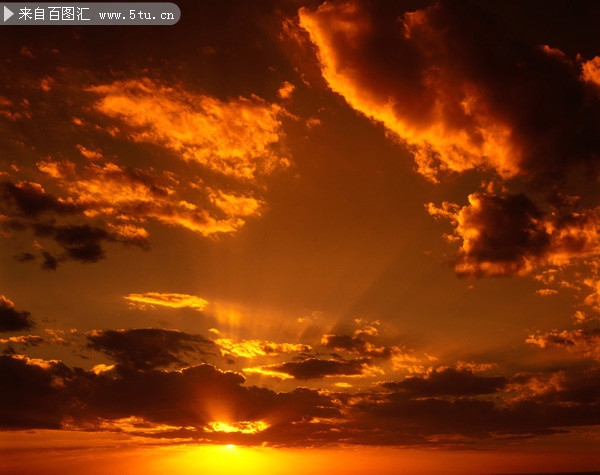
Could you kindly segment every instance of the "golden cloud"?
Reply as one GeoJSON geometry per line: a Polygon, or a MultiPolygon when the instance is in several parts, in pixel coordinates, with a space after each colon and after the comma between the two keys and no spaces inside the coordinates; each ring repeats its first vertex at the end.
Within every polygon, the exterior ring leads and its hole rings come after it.
{"type": "Polygon", "coordinates": [[[249,374],[259,374],[257,375],[272,377],[283,380],[288,379],[293,379],[293,376],[287,373],[280,371],[275,370],[277,369],[271,369],[276,367],[276,365],[271,366],[262,366],[246,368],[243,369],[243,372],[249,374]]]}
{"type": "Polygon", "coordinates": [[[311,347],[305,344],[277,343],[269,341],[257,340],[244,340],[237,342],[231,339],[225,338],[220,338],[212,341],[219,346],[222,354],[247,358],[253,358],[261,356],[277,356],[283,353],[300,352],[310,351],[311,347]]]}
{"type": "Polygon", "coordinates": [[[255,434],[264,430],[270,427],[270,424],[263,421],[242,421],[234,423],[215,421],[213,422],[208,422],[209,432],[216,432],[233,433],[235,432],[245,434],[255,434]]]}
{"type": "Polygon", "coordinates": [[[12,343],[21,344],[28,346],[36,346],[43,343],[44,341],[42,337],[35,335],[23,335],[19,336],[15,336],[4,339],[0,339],[0,344],[8,344],[12,343]]]}
{"type": "Polygon", "coordinates": [[[198,311],[204,310],[208,304],[208,301],[204,299],[194,295],[175,293],[146,292],[141,294],[135,293],[130,294],[124,297],[123,298],[133,303],[137,306],[160,306],[174,308],[191,308],[198,311]]]}

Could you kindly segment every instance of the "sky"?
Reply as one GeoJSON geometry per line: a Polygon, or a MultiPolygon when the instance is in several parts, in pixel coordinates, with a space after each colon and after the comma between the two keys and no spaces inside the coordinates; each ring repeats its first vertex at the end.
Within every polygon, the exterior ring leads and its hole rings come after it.
{"type": "Polygon", "coordinates": [[[175,26],[113,27],[2,27],[0,37],[0,473],[20,474],[275,473],[279,474],[584,472],[600,469],[600,42],[598,35],[600,3],[592,1],[296,1],[179,1],[182,17],[175,26]]]}

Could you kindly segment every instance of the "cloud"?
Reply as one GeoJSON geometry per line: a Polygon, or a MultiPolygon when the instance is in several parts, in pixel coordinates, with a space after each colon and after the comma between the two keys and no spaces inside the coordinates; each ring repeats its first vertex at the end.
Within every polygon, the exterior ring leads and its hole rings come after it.
{"type": "Polygon", "coordinates": [[[147,248],[148,244],[145,239],[138,236],[124,236],[118,233],[111,232],[101,227],[87,224],[77,225],[59,225],[41,222],[33,224],[32,229],[36,237],[50,239],[61,247],[64,251],[56,258],[47,251],[43,253],[44,261],[42,266],[50,270],[55,270],[59,262],[70,260],[86,263],[93,263],[105,258],[104,244],[119,242],[124,244],[147,248]]]}
{"type": "Polygon", "coordinates": [[[597,406],[598,400],[600,368],[578,365],[558,370],[553,370],[547,373],[521,373],[510,379],[510,383],[506,389],[515,395],[513,401],[535,401],[542,404],[559,404],[564,405],[597,406]]]}
{"type": "MultiPolygon", "coordinates": [[[[484,439],[495,438],[498,443],[504,438],[533,438],[545,435],[565,432],[565,427],[592,424],[597,424],[600,419],[597,404],[582,404],[567,406],[555,403],[526,401],[507,406],[498,406],[492,401],[466,397],[451,400],[434,398],[411,399],[402,397],[400,393],[394,393],[386,398],[365,402],[359,405],[362,412],[363,430],[379,443],[390,443],[394,440],[401,440],[409,436],[419,436],[431,443],[444,444],[444,436],[449,436],[446,443],[459,445],[484,439]]],[[[356,442],[360,443],[360,437],[356,437],[356,442]]]]}
{"type": "MultiPolygon", "coordinates": [[[[155,424],[161,436],[170,437],[159,429],[165,425],[174,429],[193,428],[201,434],[205,440],[219,443],[229,432],[215,429],[225,424],[232,427],[274,427],[316,417],[339,417],[337,405],[329,398],[313,390],[299,388],[289,392],[277,393],[266,388],[244,387],[244,377],[232,372],[221,371],[211,365],[203,364],[185,368],[179,371],[140,370],[129,366],[118,365],[95,372],[68,368],[60,362],[1,356],[0,365],[7,390],[0,394],[1,419],[3,428],[59,428],[105,430],[118,430],[118,421],[134,417],[146,423],[138,425],[137,435],[144,435],[144,427],[148,428],[148,435],[156,433],[155,424]]],[[[240,430],[231,432],[231,437],[251,436],[253,431],[245,432],[240,430]]]]}
{"type": "Polygon", "coordinates": [[[44,343],[44,339],[42,337],[35,335],[22,335],[20,336],[15,336],[4,339],[0,339],[0,344],[13,344],[11,343],[20,344],[26,346],[38,346],[43,343],[44,343]]]}
{"type": "MultiPolygon", "coordinates": [[[[54,217],[58,216],[78,220],[86,220],[86,214],[89,210],[89,203],[75,203],[72,198],[63,199],[47,193],[40,184],[29,182],[21,182],[16,185],[6,182],[2,185],[5,191],[2,198],[11,218],[4,226],[20,231],[30,229],[35,237],[46,239],[62,248],[62,252],[57,256],[42,247],[42,269],[55,270],[61,262],[71,260],[86,263],[97,262],[105,257],[104,244],[110,242],[136,246],[148,249],[147,234],[134,233],[128,227],[108,229],[102,224],[58,224],[54,217]],[[47,219],[41,216],[48,215],[47,219]]],[[[36,257],[31,253],[21,253],[15,257],[21,262],[31,261],[36,257]]]]}
{"type": "Polygon", "coordinates": [[[17,261],[22,263],[24,262],[28,262],[33,261],[37,258],[31,253],[26,252],[22,252],[17,254],[16,254],[12,257],[17,261]]]}
{"type": "Polygon", "coordinates": [[[547,296],[554,295],[558,294],[558,291],[553,289],[543,288],[545,289],[539,289],[535,292],[539,295],[542,296],[547,296]]]}
{"type": "MultiPolygon", "coordinates": [[[[91,73],[75,74],[70,70],[56,73],[53,84],[60,84],[36,98],[36,110],[27,117],[23,127],[45,126],[51,139],[42,143],[32,136],[27,146],[36,153],[23,161],[23,165],[2,173],[0,200],[3,215],[0,232],[5,236],[30,231],[34,225],[51,225],[57,228],[87,226],[100,229],[108,236],[105,242],[133,244],[143,249],[149,249],[150,234],[146,228],[151,222],[185,229],[205,237],[234,233],[240,230],[250,218],[260,216],[265,207],[266,179],[290,166],[286,151],[283,119],[291,115],[277,101],[269,102],[253,94],[223,100],[211,95],[192,92],[176,81],[170,83],[141,77],[101,84],[91,73]],[[56,117],[49,113],[50,104],[69,96],[68,117],[56,117]]],[[[59,254],[51,248],[43,249],[40,261],[43,269],[54,270],[64,261],[97,262],[107,254],[100,242],[89,243],[79,246],[69,246],[59,254]]],[[[29,87],[38,90],[39,83],[39,79],[22,82],[24,95],[29,87]]],[[[20,245],[18,250],[21,256],[35,256],[20,245]]]]}
{"type": "Polygon", "coordinates": [[[459,370],[452,368],[444,368],[432,371],[424,377],[410,377],[398,382],[391,382],[383,383],[383,387],[394,390],[403,390],[408,392],[411,396],[418,397],[426,397],[450,395],[451,396],[472,396],[482,394],[490,394],[495,393],[507,385],[507,378],[503,377],[493,377],[479,376],[468,370],[459,370]]]}
{"type": "Polygon", "coordinates": [[[74,162],[55,162],[47,160],[38,162],[37,167],[67,194],[69,200],[79,205],[88,217],[101,216],[108,220],[113,230],[125,237],[143,239],[148,237],[147,231],[141,226],[146,220],[155,219],[167,225],[178,226],[208,236],[213,234],[234,232],[246,223],[244,218],[259,213],[262,202],[253,197],[251,192],[225,192],[206,185],[200,186],[189,179],[180,178],[167,171],[159,172],[121,166],[111,161],[95,161],[78,168],[74,162]]]}
{"type": "Polygon", "coordinates": [[[268,424],[263,421],[258,421],[254,422],[250,421],[243,421],[232,424],[223,422],[216,421],[209,423],[209,431],[216,432],[226,432],[224,433],[238,432],[244,434],[254,434],[262,431],[268,428],[270,424],[268,424]]]}
{"type": "Polygon", "coordinates": [[[2,391],[0,391],[0,427],[7,429],[47,428],[52,429],[60,428],[65,406],[68,399],[61,382],[64,376],[71,372],[61,362],[48,362],[41,366],[33,360],[4,356],[0,356],[0,374],[2,374],[2,391]]]}
{"type": "Polygon", "coordinates": [[[391,359],[395,353],[399,353],[399,348],[395,347],[379,347],[370,343],[360,336],[325,334],[321,341],[325,347],[338,350],[343,350],[352,353],[359,354],[363,356],[373,357],[387,359],[391,359]]]}
{"type": "Polygon", "coordinates": [[[533,266],[532,262],[544,255],[550,247],[550,237],[542,221],[543,213],[523,194],[517,195],[499,196],[480,192],[469,195],[469,204],[452,212],[449,204],[445,209],[438,209],[430,205],[429,209],[431,214],[451,217],[455,226],[455,236],[462,241],[456,266],[457,273],[471,275],[491,274],[492,275],[515,274],[530,271],[533,266]]]}
{"type": "Polygon", "coordinates": [[[0,195],[4,203],[13,206],[19,211],[22,216],[29,217],[36,217],[45,213],[55,213],[63,215],[76,214],[82,211],[82,208],[69,200],[63,200],[46,193],[45,189],[40,184],[32,182],[21,182],[14,184],[8,181],[5,181],[0,184],[0,195]]]}
{"type": "Polygon", "coordinates": [[[316,9],[300,8],[300,23],[316,47],[323,76],[332,90],[338,93],[355,109],[383,125],[412,149],[418,169],[424,175],[435,180],[442,172],[486,168],[505,178],[522,175],[534,178],[536,174],[559,177],[564,170],[582,164],[595,164],[600,142],[595,132],[600,125],[600,98],[590,82],[581,77],[579,65],[550,48],[532,47],[509,35],[505,26],[472,4],[440,1],[418,10],[406,11],[403,4],[390,5],[385,2],[325,2],[316,9]]]}
{"type": "Polygon", "coordinates": [[[59,261],[47,251],[42,251],[43,263],[42,261],[41,267],[46,270],[53,271],[57,269],[59,264],[59,261]]]}
{"type": "Polygon", "coordinates": [[[212,342],[200,336],[173,330],[157,329],[149,328],[147,329],[115,330],[95,331],[87,336],[89,348],[103,353],[107,355],[119,364],[138,369],[148,369],[173,365],[181,365],[185,363],[182,358],[186,353],[195,356],[206,355],[214,346],[212,342]]]}
{"type": "Polygon", "coordinates": [[[527,338],[526,342],[537,346],[541,348],[563,348],[567,350],[593,359],[600,360],[600,329],[579,329],[577,330],[572,330],[554,331],[532,335],[527,338]]]}
{"type": "Polygon", "coordinates": [[[191,308],[198,311],[204,310],[208,304],[208,301],[204,299],[194,295],[175,293],[146,292],[141,294],[135,293],[130,294],[124,297],[123,298],[142,308],[146,306],[161,306],[173,308],[191,308]]]}
{"type": "Polygon", "coordinates": [[[555,48],[527,43],[512,34],[499,15],[489,15],[485,6],[441,0],[408,11],[406,4],[350,0],[323,2],[318,8],[300,8],[298,20],[314,47],[321,72],[330,89],[342,96],[352,108],[384,127],[388,136],[407,145],[419,173],[434,182],[468,171],[482,180],[481,190],[470,193],[467,204],[447,203],[429,207],[430,213],[451,219],[455,231],[446,237],[459,245],[455,268],[460,275],[471,276],[527,274],[542,267],[571,265],[587,258],[595,262],[600,254],[600,223],[596,197],[584,190],[594,189],[600,162],[600,94],[598,69],[600,59],[571,58],[555,48]],[[589,199],[578,199],[588,193],[589,199]]]}
{"type": "MultiPolygon", "coordinates": [[[[317,446],[338,443],[353,445],[417,445],[472,446],[473,442],[494,438],[498,441],[536,437],[567,431],[574,427],[600,424],[600,409],[596,396],[598,392],[598,368],[584,369],[571,368],[561,372],[560,377],[542,391],[528,392],[522,391],[519,398],[490,398],[485,396],[503,388],[506,380],[478,377],[467,371],[442,369],[422,378],[406,378],[402,387],[390,383],[378,390],[361,393],[335,393],[298,388],[292,391],[278,393],[270,389],[245,385],[245,377],[233,372],[220,370],[209,364],[202,364],[175,371],[151,369],[143,370],[120,364],[111,366],[99,365],[91,371],[68,367],[57,361],[36,360],[21,356],[1,356],[0,365],[7,390],[0,393],[0,419],[4,428],[60,428],[72,430],[118,431],[123,435],[154,437],[192,441],[201,439],[203,443],[287,446],[317,446]]],[[[533,376],[519,376],[522,385],[532,381],[533,376]]],[[[519,392],[514,377],[510,393],[519,392]]]]}
{"type": "Polygon", "coordinates": [[[282,84],[278,91],[278,96],[283,99],[289,99],[292,95],[296,89],[294,85],[287,81],[282,84]]]}
{"type": "Polygon", "coordinates": [[[497,194],[486,192],[477,192],[469,195],[468,204],[462,207],[452,203],[445,203],[439,208],[431,203],[427,205],[428,212],[435,217],[450,220],[454,228],[451,239],[460,243],[455,269],[460,274],[470,276],[527,274],[544,266],[570,264],[580,258],[597,256],[600,249],[600,221],[596,210],[575,211],[571,205],[559,204],[548,213],[543,211],[524,194],[497,194]]]}
{"type": "Polygon", "coordinates": [[[255,358],[261,356],[275,357],[284,354],[295,352],[307,352],[311,350],[311,346],[303,344],[279,343],[270,341],[256,340],[247,340],[237,341],[227,338],[219,338],[212,341],[219,346],[222,354],[246,358],[255,358]]]}
{"type": "Polygon", "coordinates": [[[96,262],[104,258],[104,250],[100,244],[111,239],[110,234],[105,230],[101,228],[88,225],[72,226],[59,226],[39,224],[34,226],[36,236],[41,237],[47,237],[51,238],[63,247],[66,252],[66,257],[83,262],[96,262]]]}
{"type": "Polygon", "coordinates": [[[321,379],[327,376],[353,376],[362,375],[369,372],[369,360],[365,359],[346,360],[337,360],[313,358],[309,358],[302,361],[295,362],[295,361],[253,368],[247,368],[243,371],[250,374],[254,373],[283,378],[292,377],[299,380],[321,379]]]}
{"type": "Polygon", "coordinates": [[[99,111],[123,122],[130,128],[125,134],[135,141],[148,142],[171,149],[185,160],[197,162],[216,172],[244,179],[252,179],[258,174],[271,173],[275,168],[288,166],[289,162],[281,153],[280,144],[282,108],[275,104],[270,104],[255,96],[247,98],[240,97],[223,101],[210,96],[191,93],[176,86],[167,86],[148,79],[116,81],[115,83],[91,87],[89,90],[101,96],[94,106],[99,111]]]}
{"type": "Polygon", "coordinates": [[[30,313],[26,311],[20,311],[16,309],[13,302],[4,296],[0,295],[0,332],[13,332],[31,329],[34,325],[34,324],[30,317],[30,313]]]}
{"type": "Polygon", "coordinates": [[[360,319],[354,320],[359,326],[355,331],[353,335],[324,334],[321,340],[321,344],[327,349],[350,353],[348,354],[361,357],[366,360],[377,359],[391,362],[391,365],[394,370],[402,369],[412,373],[424,373],[427,369],[427,365],[438,359],[425,353],[417,355],[411,350],[399,345],[386,345],[380,346],[367,340],[377,336],[378,332],[379,321],[369,322],[360,319]]]}

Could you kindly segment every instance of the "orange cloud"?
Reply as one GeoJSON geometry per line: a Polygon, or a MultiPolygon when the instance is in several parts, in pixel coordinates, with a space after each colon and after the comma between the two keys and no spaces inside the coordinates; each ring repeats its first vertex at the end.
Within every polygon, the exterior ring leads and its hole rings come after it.
{"type": "Polygon", "coordinates": [[[111,218],[115,221],[112,225],[117,232],[123,236],[148,237],[147,231],[126,221],[142,222],[149,218],[153,218],[165,224],[182,227],[206,236],[217,233],[227,233],[235,231],[245,224],[245,217],[259,213],[262,202],[249,195],[226,193],[214,190],[208,186],[194,190],[197,202],[193,203],[184,199],[181,195],[186,191],[185,184],[168,172],[159,173],[123,167],[111,162],[87,164],[83,169],[78,169],[73,162],[66,161],[61,162],[43,161],[37,163],[39,169],[54,179],[69,197],[65,204],[75,203],[85,210],[85,214],[90,218],[99,215],[111,218]]]}
{"type": "Polygon", "coordinates": [[[582,78],[587,81],[591,82],[599,86],[600,86],[600,57],[596,56],[590,60],[586,61],[581,64],[582,72],[582,78]]]}
{"type": "Polygon", "coordinates": [[[250,196],[242,196],[225,193],[221,191],[216,192],[212,191],[210,194],[210,201],[229,217],[244,217],[256,214],[263,203],[250,196]]]}
{"type": "Polygon", "coordinates": [[[141,294],[133,293],[122,298],[134,303],[137,306],[160,306],[174,308],[191,308],[200,311],[204,310],[208,304],[208,301],[197,296],[187,294],[171,293],[146,292],[141,294]]]}
{"type": "MultiPolygon", "coordinates": [[[[584,284],[593,291],[587,295],[584,300],[582,304],[589,306],[598,313],[600,310],[600,280],[588,279],[584,279],[584,284]]],[[[586,320],[584,318],[579,320],[586,320]]]]}
{"type": "Polygon", "coordinates": [[[567,350],[593,359],[600,360],[600,330],[596,329],[590,330],[565,330],[560,332],[555,331],[534,335],[530,335],[525,342],[544,348],[548,348],[555,347],[567,349],[567,350]]]}
{"type": "Polygon", "coordinates": [[[543,288],[545,289],[540,289],[536,290],[536,293],[541,296],[545,296],[554,295],[558,294],[558,291],[554,289],[543,288]]]}
{"type": "Polygon", "coordinates": [[[115,365],[98,364],[93,366],[91,371],[95,374],[98,375],[103,374],[101,373],[112,371],[115,367],[115,365]]]}
{"type": "Polygon", "coordinates": [[[291,83],[286,81],[280,88],[278,92],[279,97],[283,99],[288,99],[292,95],[295,90],[295,86],[291,83]]]}
{"type": "Polygon", "coordinates": [[[44,341],[42,337],[35,335],[23,335],[21,336],[16,336],[10,337],[6,339],[0,339],[0,344],[7,344],[11,343],[22,344],[28,346],[37,346],[43,343],[44,341]]]}
{"type": "Polygon", "coordinates": [[[234,98],[224,101],[205,95],[194,94],[175,86],[167,86],[147,79],[120,81],[88,89],[101,97],[93,106],[99,111],[111,117],[119,119],[128,127],[120,131],[135,141],[152,143],[169,149],[179,154],[185,160],[197,162],[216,172],[244,179],[252,179],[258,174],[267,174],[279,167],[285,167],[290,163],[283,154],[280,142],[281,134],[281,118],[285,112],[278,104],[270,104],[256,96],[234,98]]]}

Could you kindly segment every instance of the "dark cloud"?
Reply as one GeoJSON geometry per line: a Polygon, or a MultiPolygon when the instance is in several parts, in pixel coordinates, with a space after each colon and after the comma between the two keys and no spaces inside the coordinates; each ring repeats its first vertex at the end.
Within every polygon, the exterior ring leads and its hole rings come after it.
{"type": "MultiPolygon", "coordinates": [[[[35,236],[52,239],[64,248],[64,255],[59,258],[54,257],[50,252],[43,250],[41,267],[46,270],[55,270],[61,261],[69,259],[78,260],[84,262],[94,262],[102,258],[104,254],[99,242],[108,238],[106,231],[95,229],[89,226],[57,225],[54,221],[54,215],[63,216],[80,217],[85,208],[68,201],[61,200],[47,193],[40,184],[28,182],[21,182],[16,185],[9,182],[2,182],[0,186],[0,202],[2,209],[11,218],[6,222],[2,223],[4,229],[15,231],[24,231],[31,227],[35,236]],[[42,220],[40,215],[49,215],[49,221],[42,220]]],[[[34,254],[23,252],[13,256],[18,262],[28,262],[35,259],[34,254]]]]}
{"type": "Polygon", "coordinates": [[[351,351],[365,351],[367,343],[363,338],[347,335],[326,335],[323,337],[323,341],[326,347],[336,349],[351,351]]]}
{"type": "Polygon", "coordinates": [[[358,359],[346,361],[344,360],[327,360],[315,358],[310,358],[305,360],[297,362],[288,362],[276,365],[269,366],[269,369],[290,375],[297,379],[301,380],[318,379],[327,376],[341,376],[358,375],[362,374],[368,361],[367,359],[358,359]]]}
{"type": "MultiPolygon", "coordinates": [[[[573,426],[596,425],[600,423],[600,407],[597,369],[583,375],[578,371],[570,371],[564,374],[562,384],[547,391],[509,401],[480,399],[475,397],[440,398],[428,396],[419,396],[404,390],[394,391],[384,397],[380,395],[368,396],[356,406],[356,418],[373,430],[377,429],[385,433],[405,434],[406,432],[428,436],[450,435],[477,438],[535,437],[564,431],[573,426]]],[[[428,392],[423,383],[419,383],[417,391],[428,392]]]]}
{"type": "Polygon", "coordinates": [[[529,267],[530,261],[544,256],[550,245],[550,237],[541,221],[543,214],[525,194],[498,196],[485,193],[476,193],[470,196],[470,205],[463,208],[457,215],[457,232],[461,235],[463,242],[457,267],[458,272],[473,275],[480,273],[513,274],[529,267]]]}
{"type": "Polygon", "coordinates": [[[54,213],[64,215],[80,213],[83,208],[79,205],[70,202],[62,201],[46,192],[39,184],[28,182],[23,182],[16,184],[6,181],[0,184],[0,197],[5,205],[13,206],[18,212],[22,216],[34,218],[44,213],[54,213]]]}
{"type": "MultiPolygon", "coordinates": [[[[312,390],[299,388],[287,393],[277,393],[269,389],[243,386],[244,377],[236,373],[220,371],[211,365],[203,364],[178,371],[139,370],[129,366],[118,365],[111,370],[97,373],[76,368],[72,370],[57,362],[49,362],[42,364],[15,357],[5,356],[0,358],[3,391],[0,395],[1,422],[4,427],[19,428],[59,428],[61,420],[67,420],[79,427],[96,427],[100,422],[130,417],[142,418],[149,423],[164,424],[179,427],[194,427],[204,431],[209,422],[225,420],[229,422],[267,420],[272,424],[285,424],[315,417],[336,417],[340,415],[336,405],[329,397],[312,390]]],[[[206,430],[204,437],[211,436],[206,430]]]]}
{"type": "Polygon", "coordinates": [[[393,349],[388,347],[379,347],[372,344],[362,337],[356,335],[352,336],[348,335],[325,335],[322,340],[322,341],[327,348],[346,351],[364,356],[381,358],[386,359],[390,359],[393,355],[393,349]]]}
{"type": "Polygon", "coordinates": [[[507,378],[503,377],[494,377],[478,376],[467,370],[458,370],[451,368],[446,368],[441,370],[437,370],[430,373],[425,377],[409,377],[401,381],[384,383],[383,387],[394,390],[403,390],[415,397],[450,396],[472,396],[482,394],[491,394],[497,392],[506,386],[507,382],[507,378]]]}
{"type": "Polygon", "coordinates": [[[542,348],[563,348],[567,350],[593,359],[600,360],[600,329],[596,328],[583,329],[556,331],[541,333],[536,335],[532,335],[526,340],[528,343],[536,345],[542,348]]]}
{"type": "Polygon", "coordinates": [[[600,404],[600,368],[584,368],[582,369],[566,371],[562,370],[555,371],[559,375],[560,385],[552,388],[536,397],[538,401],[549,402],[559,404],[563,403],[580,404],[600,404]]]}
{"type": "Polygon", "coordinates": [[[61,385],[64,377],[70,375],[70,370],[61,363],[49,362],[44,367],[29,363],[26,359],[5,356],[0,356],[0,420],[0,427],[7,429],[18,429],[41,428],[57,429],[61,427],[61,423],[68,400],[67,393],[61,385]]]}
{"type": "Polygon", "coordinates": [[[104,242],[112,240],[111,235],[104,229],[87,225],[77,225],[58,226],[51,224],[35,224],[34,229],[36,236],[50,238],[64,248],[65,252],[65,258],[83,262],[97,262],[105,257],[104,251],[101,245],[104,242]]]}
{"type": "Polygon", "coordinates": [[[133,416],[139,417],[151,422],[184,427],[202,427],[212,421],[249,421],[280,418],[286,421],[302,420],[307,417],[331,417],[339,414],[333,403],[326,397],[313,390],[297,389],[288,393],[278,393],[265,388],[243,386],[244,378],[237,373],[220,371],[211,365],[203,364],[178,371],[166,372],[154,370],[143,371],[119,366],[113,370],[96,375],[90,372],[74,371],[71,387],[75,400],[81,401],[81,410],[76,410],[74,417],[79,420],[90,422],[97,418],[116,419],[133,416]]]}
{"type": "Polygon", "coordinates": [[[469,213],[465,213],[463,225],[467,228],[473,228],[479,231],[476,239],[471,242],[465,258],[485,262],[518,263],[527,256],[540,256],[549,245],[549,237],[538,221],[543,215],[524,194],[506,196],[502,197],[479,193],[472,199],[477,199],[477,206],[469,213]]]}
{"type": "Polygon", "coordinates": [[[323,73],[333,90],[342,94],[353,107],[382,122],[417,150],[416,159],[422,173],[435,175],[441,170],[461,171],[482,166],[495,170],[504,176],[524,175],[534,181],[564,179],[564,174],[578,166],[588,166],[597,169],[600,140],[596,132],[600,127],[600,97],[595,86],[581,77],[581,65],[558,52],[529,44],[510,34],[507,25],[474,2],[438,1],[416,7],[403,3],[349,1],[345,2],[327,2],[314,11],[301,9],[301,21],[319,50],[323,73]]]}
{"type": "Polygon", "coordinates": [[[17,254],[16,254],[12,257],[19,262],[29,262],[35,260],[35,255],[32,254],[27,252],[22,252],[17,254]]]}
{"type": "Polygon", "coordinates": [[[53,271],[57,269],[59,264],[59,260],[53,256],[53,255],[46,251],[42,251],[42,254],[43,260],[41,264],[41,268],[45,270],[53,271]]]}
{"type": "Polygon", "coordinates": [[[428,209],[433,216],[449,219],[454,227],[452,238],[461,243],[455,265],[458,274],[474,277],[485,275],[503,275],[526,274],[544,265],[558,262],[567,263],[579,258],[596,256],[600,239],[600,218],[595,210],[576,210],[577,198],[555,195],[550,199],[548,212],[544,212],[524,194],[496,194],[488,192],[476,192],[468,196],[468,204],[462,207],[451,203],[445,203],[439,208],[430,203],[428,209]]]}
{"type": "Polygon", "coordinates": [[[200,336],[174,330],[156,329],[151,328],[147,329],[113,330],[97,331],[87,337],[89,341],[88,347],[106,354],[119,364],[138,369],[148,369],[176,364],[183,364],[182,356],[188,353],[192,353],[197,356],[206,354],[214,349],[214,343],[200,336]]]}
{"type": "MultiPolygon", "coordinates": [[[[76,204],[71,200],[64,200],[47,193],[40,184],[28,182],[21,182],[16,185],[9,182],[2,182],[0,186],[0,201],[9,217],[8,221],[1,223],[6,230],[24,231],[30,228],[36,237],[48,239],[61,247],[63,251],[59,257],[46,250],[42,251],[41,267],[46,270],[56,270],[60,263],[70,260],[86,263],[95,263],[105,258],[104,244],[109,243],[119,243],[136,246],[146,250],[149,246],[146,235],[124,235],[112,230],[107,230],[102,224],[57,224],[54,217],[69,217],[80,222],[87,219],[83,213],[91,208],[84,204],[76,204]],[[48,219],[42,219],[42,215],[47,215],[48,219]]],[[[140,183],[148,179],[133,170],[126,170],[128,179],[140,183]]],[[[36,259],[32,253],[19,253],[14,258],[20,262],[26,262],[36,259]]],[[[162,190],[156,190],[157,195],[162,190]]]]}
{"type": "Polygon", "coordinates": [[[300,420],[307,417],[323,417],[339,415],[334,404],[326,397],[322,397],[314,390],[298,389],[288,393],[278,393],[265,388],[243,386],[244,378],[237,373],[220,371],[211,365],[205,364],[184,369],[180,372],[166,372],[154,370],[139,371],[132,368],[118,367],[113,371],[99,374],[77,372],[73,381],[74,396],[84,405],[81,414],[75,418],[89,421],[98,418],[118,419],[123,417],[136,416],[152,422],[184,427],[189,426],[202,427],[212,421],[250,421],[280,417],[287,421],[300,420]]]}
{"type": "Polygon", "coordinates": [[[30,313],[26,311],[20,311],[15,308],[13,302],[3,296],[0,296],[0,332],[13,332],[31,329],[34,325],[34,324],[30,317],[30,313]]]}
{"type": "Polygon", "coordinates": [[[46,250],[42,251],[42,259],[41,267],[46,270],[56,270],[60,263],[71,260],[83,263],[92,263],[97,262],[105,258],[105,243],[119,243],[136,246],[148,250],[148,240],[137,236],[129,237],[124,237],[98,226],[88,224],[74,225],[61,225],[51,222],[37,222],[30,225],[36,237],[50,240],[62,248],[62,252],[57,256],[46,250]]]}
{"type": "Polygon", "coordinates": [[[220,371],[212,365],[202,364],[177,371],[143,370],[123,365],[94,372],[68,368],[59,362],[31,360],[15,356],[0,357],[2,384],[0,411],[2,426],[8,428],[60,428],[62,420],[71,427],[107,430],[106,422],[135,417],[141,421],[135,434],[153,437],[201,439],[205,442],[303,446],[326,445],[332,443],[394,445],[435,444],[459,444],[474,440],[493,437],[498,439],[534,437],[567,431],[574,426],[600,425],[600,410],[598,369],[566,371],[562,376],[561,384],[543,392],[509,401],[479,399],[473,396],[502,386],[504,381],[475,381],[471,376],[442,372],[439,379],[450,378],[451,382],[428,378],[413,379],[406,388],[386,387],[387,391],[352,394],[330,394],[302,388],[279,393],[267,388],[246,387],[244,378],[237,373],[220,371]],[[231,425],[261,420],[267,427],[253,434],[213,432],[208,423],[225,420],[231,425]],[[144,428],[152,429],[155,424],[174,427],[173,429],[145,432],[144,428]]]}
{"type": "Polygon", "coordinates": [[[600,236],[595,208],[598,201],[596,186],[600,162],[600,77],[597,58],[589,61],[577,54],[567,55],[555,48],[514,33],[502,8],[471,1],[396,2],[351,0],[327,2],[315,9],[300,9],[300,22],[316,47],[323,75],[332,90],[342,95],[352,107],[378,122],[406,143],[420,173],[436,182],[450,173],[473,171],[494,182],[503,195],[491,191],[470,194],[470,203],[450,218],[454,220],[456,241],[462,241],[456,271],[467,276],[523,274],[549,262],[549,258],[566,261],[596,253],[600,236]],[[557,204],[554,198],[559,194],[587,195],[588,204],[557,204]]]}

